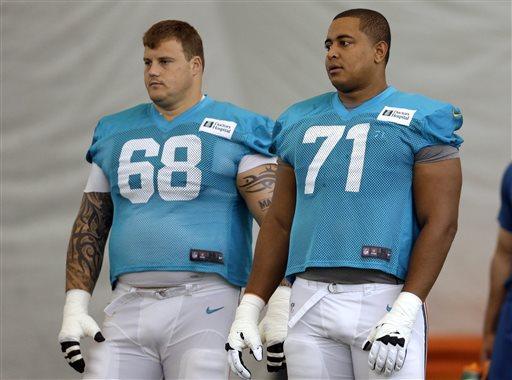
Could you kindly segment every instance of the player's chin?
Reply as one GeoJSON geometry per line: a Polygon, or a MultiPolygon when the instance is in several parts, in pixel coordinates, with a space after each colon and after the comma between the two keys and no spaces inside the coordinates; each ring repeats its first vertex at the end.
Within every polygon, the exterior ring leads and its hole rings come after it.
{"type": "Polygon", "coordinates": [[[341,92],[346,93],[353,91],[357,87],[356,83],[357,81],[353,75],[348,75],[348,73],[342,70],[337,70],[333,72],[328,72],[328,77],[332,84],[337,90],[341,92]]]}
{"type": "Polygon", "coordinates": [[[332,84],[338,91],[343,92],[350,92],[353,88],[349,80],[345,79],[346,78],[341,78],[337,76],[333,76],[329,75],[329,78],[332,84]]]}
{"type": "Polygon", "coordinates": [[[163,92],[159,91],[150,91],[148,88],[148,94],[151,100],[155,103],[160,103],[165,100],[166,97],[165,96],[163,92]]]}

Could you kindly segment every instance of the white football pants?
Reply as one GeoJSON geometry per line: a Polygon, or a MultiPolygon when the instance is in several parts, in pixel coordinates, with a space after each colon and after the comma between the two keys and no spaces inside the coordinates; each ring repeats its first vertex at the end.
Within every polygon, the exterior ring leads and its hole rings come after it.
{"type": "Polygon", "coordinates": [[[424,305],[415,323],[408,346],[406,359],[403,368],[389,377],[378,375],[368,367],[368,351],[363,351],[362,346],[371,330],[393,304],[404,285],[380,284],[336,285],[297,278],[293,285],[290,303],[290,323],[294,326],[289,328],[284,347],[289,379],[354,379],[358,380],[371,379],[398,379],[417,380],[425,378],[427,325],[424,305]]]}
{"type": "Polygon", "coordinates": [[[230,285],[219,277],[209,277],[175,287],[155,289],[137,288],[119,283],[112,295],[112,301],[105,309],[105,316],[102,332],[107,341],[94,344],[86,359],[86,372],[83,379],[228,379],[227,357],[224,347],[238,305],[240,289],[230,285]]]}

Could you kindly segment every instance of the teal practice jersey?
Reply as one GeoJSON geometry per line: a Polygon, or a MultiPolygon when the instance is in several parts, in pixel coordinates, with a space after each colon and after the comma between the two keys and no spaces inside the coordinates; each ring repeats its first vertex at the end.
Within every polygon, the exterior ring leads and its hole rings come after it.
{"type": "Polygon", "coordinates": [[[252,230],[252,217],[237,190],[236,181],[238,165],[242,157],[249,154],[269,155],[273,125],[269,118],[247,111],[228,103],[220,102],[206,97],[193,107],[169,122],[160,114],[152,103],[141,105],[101,119],[95,130],[92,144],[87,154],[87,161],[96,163],[109,179],[114,207],[114,214],[109,243],[110,275],[112,284],[121,274],[145,271],[190,271],[218,273],[234,285],[245,286],[251,266],[252,230]]]}
{"type": "Polygon", "coordinates": [[[273,148],[281,160],[293,166],[296,178],[296,205],[290,240],[287,276],[303,272],[309,267],[346,267],[380,270],[404,279],[407,273],[410,254],[419,230],[415,214],[412,185],[414,158],[417,152],[427,146],[447,144],[458,148],[463,140],[454,132],[462,126],[462,116],[459,109],[449,104],[430,99],[420,95],[403,93],[389,86],[382,93],[353,109],[346,109],[335,93],[328,93],[293,105],[279,117],[274,130],[273,148]]]}

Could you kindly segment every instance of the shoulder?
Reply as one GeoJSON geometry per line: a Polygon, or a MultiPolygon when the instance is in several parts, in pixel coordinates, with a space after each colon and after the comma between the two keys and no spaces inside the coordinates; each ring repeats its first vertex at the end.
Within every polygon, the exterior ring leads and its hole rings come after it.
{"type": "Polygon", "coordinates": [[[420,94],[408,93],[397,91],[384,100],[385,103],[383,108],[378,110],[379,114],[377,118],[381,120],[389,121],[408,126],[412,129],[416,130],[428,141],[433,144],[448,144],[457,148],[462,144],[463,140],[458,134],[454,133],[461,128],[463,121],[462,111],[457,107],[449,103],[433,99],[420,94]]]}
{"type": "Polygon", "coordinates": [[[274,125],[274,121],[268,117],[227,102],[216,101],[212,101],[205,113],[206,118],[201,123],[200,130],[207,131],[214,134],[225,137],[235,142],[240,143],[251,150],[266,155],[270,155],[269,150],[274,125]]]}
{"type": "Polygon", "coordinates": [[[313,117],[332,110],[332,101],[334,94],[333,92],[329,92],[305,100],[294,104],[289,107],[279,116],[278,121],[280,123],[289,125],[308,117],[313,117]]]}
{"type": "Polygon", "coordinates": [[[151,105],[150,103],[144,103],[121,111],[113,114],[107,115],[101,118],[96,129],[95,133],[102,137],[129,129],[134,126],[139,126],[141,121],[148,118],[151,105]]]}
{"type": "Polygon", "coordinates": [[[213,100],[213,98],[211,104],[208,110],[208,117],[234,122],[237,123],[237,128],[248,129],[258,126],[270,124],[273,124],[273,120],[267,116],[255,112],[241,107],[232,103],[228,102],[213,100]]]}
{"type": "Polygon", "coordinates": [[[421,94],[397,91],[386,100],[386,105],[393,107],[403,108],[414,111],[414,119],[419,120],[440,118],[444,118],[448,120],[456,121],[460,120],[460,124],[462,124],[462,113],[459,108],[449,103],[431,98],[428,97],[421,94]]]}

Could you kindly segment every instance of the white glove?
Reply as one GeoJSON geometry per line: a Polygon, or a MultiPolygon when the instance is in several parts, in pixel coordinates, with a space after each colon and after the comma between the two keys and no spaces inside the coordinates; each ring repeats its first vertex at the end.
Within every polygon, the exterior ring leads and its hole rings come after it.
{"type": "Polygon", "coordinates": [[[283,346],[287,333],[287,326],[289,315],[289,304],[291,288],[284,286],[279,286],[269,300],[266,314],[259,325],[259,330],[262,342],[267,344],[267,368],[268,372],[277,372],[282,369],[286,369],[286,363],[283,346]]]}
{"type": "Polygon", "coordinates": [[[399,371],[402,367],[406,357],[407,349],[412,329],[417,317],[417,314],[422,305],[421,299],[412,293],[402,291],[394,303],[391,310],[374,327],[363,345],[363,350],[370,350],[369,357],[369,365],[371,369],[378,373],[384,372],[385,375],[389,375],[394,371],[399,371]]]}
{"type": "Polygon", "coordinates": [[[93,337],[96,342],[103,342],[105,339],[101,333],[100,329],[95,321],[88,314],[88,306],[91,296],[87,291],[76,289],[71,289],[66,294],[66,300],[63,312],[63,323],[58,338],[61,345],[61,349],[70,366],[80,373],[84,373],[85,363],[81,354],[80,345],[80,338],[87,336],[93,337]]]}
{"type": "Polygon", "coordinates": [[[251,379],[251,373],[242,361],[242,349],[249,347],[256,361],[262,361],[262,343],[259,334],[258,325],[259,315],[265,304],[261,298],[253,294],[245,294],[242,299],[237,309],[235,318],[231,328],[225,348],[228,353],[228,362],[232,371],[242,378],[247,379],[251,379]]]}

